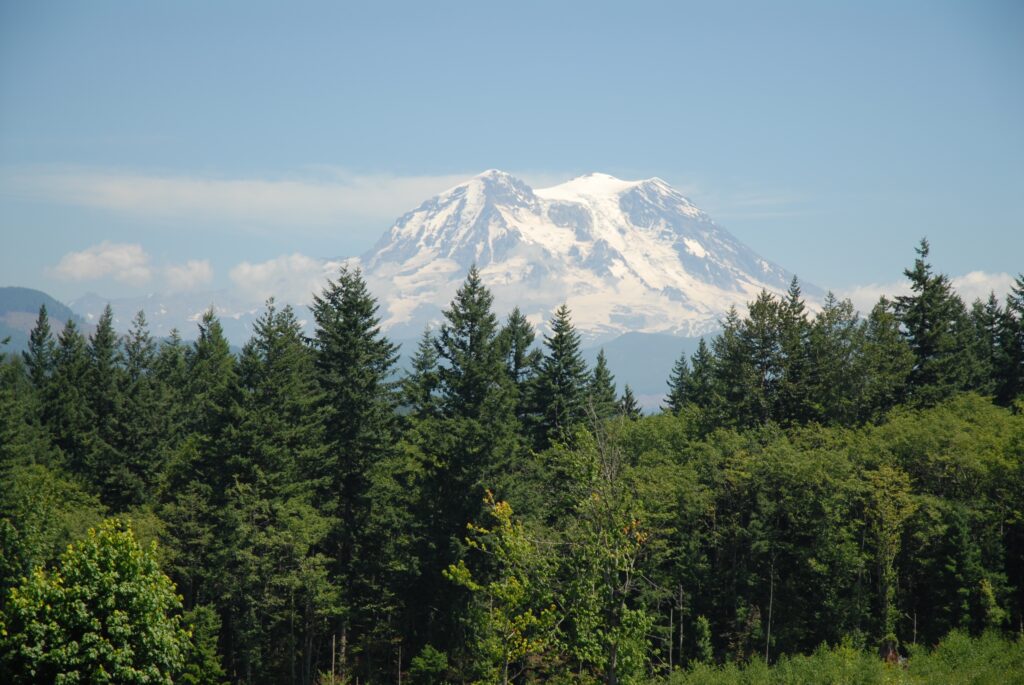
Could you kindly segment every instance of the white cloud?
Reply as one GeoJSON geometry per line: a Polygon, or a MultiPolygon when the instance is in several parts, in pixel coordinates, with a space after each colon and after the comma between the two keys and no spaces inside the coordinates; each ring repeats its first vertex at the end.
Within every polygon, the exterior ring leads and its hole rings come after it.
{"type": "Polygon", "coordinates": [[[143,285],[151,279],[152,270],[149,264],[149,256],[139,244],[116,243],[105,241],[78,252],[71,252],[64,255],[56,265],[48,271],[60,279],[79,281],[94,280],[111,277],[118,281],[133,285],[143,285]]]}
{"type": "Polygon", "coordinates": [[[312,227],[338,227],[354,219],[379,221],[383,226],[425,199],[465,180],[474,174],[403,176],[383,175],[357,175],[333,169],[315,176],[274,179],[242,178],[208,178],[186,175],[161,175],[66,169],[46,169],[4,174],[4,185],[27,197],[108,210],[143,217],[202,220],[233,223],[242,228],[287,226],[291,230],[307,230],[312,227]]]}
{"type": "Polygon", "coordinates": [[[163,270],[164,279],[167,289],[171,292],[190,292],[202,289],[213,282],[213,270],[209,260],[189,260],[183,264],[166,266],[163,270]]]}
{"type": "Polygon", "coordinates": [[[986,300],[992,291],[1000,300],[1004,300],[1014,281],[1014,277],[1007,273],[996,273],[992,274],[981,271],[973,271],[963,275],[953,278],[952,283],[966,303],[969,305],[976,299],[986,300]]]}
{"type": "MultiPolygon", "coordinates": [[[[981,271],[975,271],[951,278],[953,287],[968,306],[976,299],[986,300],[990,292],[994,292],[1001,301],[1008,292],[1014,280],[1012,276],[1006,273],[989,273],[981,271]]],[[[864,313],[869,312],[883,294],[891,299],[897,296],[910,294],[909,281],[905,279],[889,283],[871,284],[857,286],[836,292],[840,298],[849,298],[857,309],[864,313]]]]}
{"type": "Polygon", "coordinates": [[[340,264],[310,257],[299,253],[293,253],[258,263],[242,262],[232,268],[229,275],[240,295],[248,300],[261,302],[272,296],[280,301],[295,304],[308,304],[312,299],[312,295],[321,291],[328,278],[335,275],[340,264]]]}

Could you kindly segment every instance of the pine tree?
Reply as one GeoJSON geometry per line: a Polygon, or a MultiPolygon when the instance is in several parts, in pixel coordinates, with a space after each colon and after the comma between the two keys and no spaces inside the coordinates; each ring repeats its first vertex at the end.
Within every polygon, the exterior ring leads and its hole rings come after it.
{"type": "Polygon", "coordinates": [[[86,477],[90,474],[89,457],[96,438],[96,418],[86,394],[90,375],[89,358],[85,341],[73,319],[68,319],[60,335],[54,357],[54,370],[43,399],[43,416],[53,438],[54,445],[59,449],[69,469],[78,476],[86,477]]]}
{"type": "Polygon", "coordinates": [[[675,362],[668,381],[669,390],[663,410],[673,414],[678,414],[689,401],[688,391],[692,383],[691,373],[685,352],[675,362]]]}
{"type": "Polygon", "coordinates": [[[1024,273],[1018,275],[1006,298],[1006,303],[999,327],[999,344],[1000,350],[996,384],[996,396],[998,401],[1007,406],[1024,393],[1024,273]]]}
{"type": "Polygon", "coordinates": [[[96,434],[88,458],[89,478],[101,494],[101,499],[119,511],[127,504],[138,502],[141,498],[142,485],[134,474],[125,468],[125,454],[120,448],[124,443],[120,421],[124,415],[122,389],[122,369],[119,364],[118,338],[113,326],[113,314],[109,303],[104,309],[88,344],[89,368],[86,390],[91,412],[95,419],[96,434]]]}
{"type": "Polygon", "coordinates": [[[170,567],[188,610],[199,604],[213,604],[223,594],[224,576],[222,565],[216,562],[222,551],[219,538],[223,532],[223,511],[232,477],[228,462],[237,449],[237,431],[240,415],[240,394],[237,363],[218,319],[210,308],[198,324],[198,338],[186,352],[187,379],[182,398],[185,403],[181,427],[185,435],[170,457],[163,485],[161,514],[168,524],[168,535],[174,552],[170,567]]]}
{"type": "Polygon", "coordinates": [[[41,394],[45,392],[48,381],[53,372],[54,366],[55,346],[45,304],[40,306],[36,323],[30,334],[27,348],[22,354],[31,382],[36,391],[41,394]]]}
{"type": "Polygon", "coordinates": [[[538,372],[542,356],[541,350],[534,348],[535,334],[532,325],[516,306],[509,315],[499,334],[499,344],[502,349],[511,384],[516,394],[516,415],[519,421],[525,424],[528,420],[532,385],[538,372]]]}
{"type": "Polygon", "coordinates": [[[779,418],[787,422],[798,423],[804,422],[809,419],[808,395],[810,381],[807,377],[809,373],[809,340],[811,333],[811,325],[808,320],[804,301],[798,279],[795,275],[780,310],[780,324],[782,363],[782,377],[779,384],[779,418]]]}
{"type": "Polygon", "coordinates": [[[908,269],[903,272],[909,278],[912,295],[896,297],[896,310],[904,329],[904,334],[914,354],[915,363],[910,375],[909,384],[911,395],[920,405],[932,405],[964,387],[966,381],[959,346],[963,341],[960,334],[963,323],[963,302],[953,293],[950,281],[945,275],[935,274],[927,260],[930,248],[927,239],[922,239],[916,251],[918,256],[912,269],[908,269]]]}
{"type": "Polygon", "coordinates": [[[909,345],[901,334],[899,321],[894,312],[893,304],[883,296],[872,310],[866,322],[865,334],[865,394],[860,419],[865,420],[877,420],[892,408],[904,402],[907,391],[907,380],[914,365],[914,357],[909,345]]]}
{"type": "Polygon", "coordinates": [[[852,303],[848,300],[840,301],[829,291],[822,310],[812,323],[808,344],[808,366],[809,376],[806,381],[806,393],[809,418],[821,423],[835,423],[846,425],[854,421],[861,409],[865,377],[862,369],[864,345],[862,340],[864,332],[852,303]]]}
{"type": "Polygon", "coordinates": [[[704,338],[700,338],[696,352],[691,356],[690,365],[691,369],[689,385],[686,389],[686,394],[689,400],[697,406],[706,411],[713,410],[719,402],[717,392],[716,380],[715,359],[704,338]]]}
{"type": "Polygon", "coordinates": [[[1002,350],[1000,342],[1000,331],[1004,313],[993,291],[984,303],[979,299],[972,304],[970,315],[972,327],[972,357],[975,362],[972,375],[968,382],[968,386],[984,395],[991,396],[995,394],[997,370],[1000,364],[1002,350]]]}
{"type": "Polygon", "coordinates": [[[546,351],[542,359],[534,388],[533,406],[537,421],[537,446],[541,448],[566,436],[572,427],[586,421],[585,406],[587,379],[587,368],[580,352],[580,337],[573,327],[568,307],[563,304],[556,312],[550,323],[551,334],[543,339],[546,351]]]}
{"type": "Polygon", "coordinates": [[[617,397],[614,375],[609,370],[604,350],[600,349],[590,377],[587,390],[588,398],[588,411],[592,411],[595,418],[600,422],[614,417],[618,414],[617,397]]]}
{"type": "Polygon", "coordinates": [[[327,558],[317,552],[331,524],[313,508],[308,469],[322,462],[322,407],[312,352],[304,343],[301,326],[290,307],[278,310],[271,299],[264,313],[255,321],[253,338],[244,346],[239,365],[242,394],[241,418],[238,429],[238,448],[230,461],[233,480],[227,494],[223,540],[226,550],[226,587],[219,602],[224,608],[227,629],[237,636],[226,656],[233,672],[243,675],[246,682],[283,682],[315,636],[306,615],[323,615],[330,611],[334,593],[328,582],[327,558]]]}
{"type": "Polygon", "coordinates": [[[438,372],[438,356],[433,337],[427,328],[422,335],[410,364],[410,369],[401,383],[402,404],[414,419],[421,419],[438,416],[438,402],[437,393],[439,381],[438,372]]]}
{"type": "Polygon", "coordinates": [[[744,423],[750,425],[762,423],[779,418],[779,389],[784,377],[784,366],[781,329],[782,309],[777,299],[766,291],[762,291],[753,303],[748,306],[748,314],[741,325],[738,336],[741,350],[747,361],[742,412],[744,423]]]}
{"type": "Polygon", "coordinates": [[[620,415],[630,420],[638,420],[642,415],[642,410],[633,393],[631,388],[628,384],[624,386],[623,394],[619,401],[619,411],[620,415]]]}
{"type": "Polygon", "coordinates": [[[123,342],[122,415],[120,419],[120,450],[123,460],[120,471],[114,478],[122,484],[120,490],[125,494],[121,505],[155,503],[157,485],[165,464],[177,426],[172,419],[175,411],[169,389],[157,373],[157,347],[149,331],[144,313],[139,311],[133,321],[132,327],[123,342]]]}
{"type": "Polygon", "coordinates": [[[395,383],[391,378],[398,354],[397,347],[381,333],[377,301],[369,294],[360,270],[343,267],[336,281],[329,280],[321,294],[315,296],[312,310],[317,326],[314,341],[316,371],[323,397],[324,433],[327,447],[321,468],[317,472],[327,487],[320,491],[321,513],[336,519],[337,524],[327,537],[328,553],[334,561],[334,574],[343,593],[344,612],[337,630],[347,639],[365,643],[376,622],[373,611],[376,588],[364,561],[371,556],[379,543],[369,538],[369,519],[373,505],[371,487],[375,465],[388,461],[395,447],[398,426],[396,410],[399,397],[395,383]]]}

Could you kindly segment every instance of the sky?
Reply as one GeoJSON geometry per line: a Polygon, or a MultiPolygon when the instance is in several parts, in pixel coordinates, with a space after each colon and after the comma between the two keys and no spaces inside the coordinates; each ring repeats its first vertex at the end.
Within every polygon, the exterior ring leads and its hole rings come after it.
{"type": "Polygon", "coordinates": [[[630,179],[662,177],[758,253],[822,287],[863,298],[899,283],[922,235],[932,242],[931,262],[973,295],[1006,285],[1024,264],[1024,3],[1011,1],[763,2],[329,2],[0,2],[0,284],[36,287],[66,301],[90,291],[109,297],[155,292],[241,288],[249,277],[278,264],[362,254],[402,214],[434,194],[488,168],[503,168],[538,188],[595,170],[630,179]]]}

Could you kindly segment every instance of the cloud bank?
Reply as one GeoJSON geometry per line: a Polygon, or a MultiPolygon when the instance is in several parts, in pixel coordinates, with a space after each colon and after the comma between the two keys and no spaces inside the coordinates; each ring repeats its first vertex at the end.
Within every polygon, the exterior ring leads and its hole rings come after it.
{"type": "Polygon", "coordinates": [[[170,264],[158,267],[153,265],[150,256],[139,243],[116,243],[104,241],[79,251],[66,253],[55,265],[46,269],[47,273],[61,280],[81,282],[98,281],[107,279],[137,287],[149,284],[156,277],[161,277],[163,287],[170,292],[193,292],[209,286],[213,282],[214,272],[209,260],[189,260],[182,264],[170,264]]]}

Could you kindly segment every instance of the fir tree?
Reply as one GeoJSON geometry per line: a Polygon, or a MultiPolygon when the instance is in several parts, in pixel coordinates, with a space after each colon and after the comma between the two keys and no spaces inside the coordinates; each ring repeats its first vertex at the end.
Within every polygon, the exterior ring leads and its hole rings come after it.
{"type": "Polygon", "coordinates": [[[512,386],[516,394],[516,415],[519,421],[524,424],[528,421],[532,385],[538,372],[542,356],[541,350],[534,348],[535,334],[532,325],[516,306],[509,315],[499,334],[499,340],[512,386]]]}
{"type": "Polygon", "coordinates": [[[899,321],[894,312],[893,304],[883,296],[872,310],[866,322],[865,337],[865,395],[860,418],[864,420],[876,420],[905,399],[907,390],[907,380],[913,367],[914,360],[913,353],[901,333],[899,321]]]}
{"type": "Polygon", "coordinates": [[[624,386],[623,394],[619,401],[619,411],[620,415],[630,420],[638,420],[642,415],[642,410],[633,393],[631,388],[628,384],[624,386]]]}
{"type": "Polygon", "coordinates": [[[944,275],[934,273],[927,260],[930,248],[927,240],[923,238],[916,251],[918,255],[913,268],[903,272],[910,281],[912,295],[896,297],[896,311],[903,326],[905,336],[915,357],[915,363],[909,378],[910,395],[923,405],[934,404],[965,385],[964,370],[965,366],[958,352],[961,342],[960,331],[963,321],[963,304],[953,292],[949,279],[944,275]]]}
{"type": "Polygon", "coordinates": [[[439,381],[438,372],[438,356],[433,337],[428,328],[422,334],[415,353],[410,363],[410,369],[401,383],[402,405],[409,411],[411,416],[418,419],[438,416],[438,404],[437,393],[439,381]]]}
{"type": "Polygon", "coordinates": [[[88,400],[88,385],[90,373],[89,360],[86,344],[73,319],[68,319],[60,335],[54,357],[54,370],[44,398],[43,415],[56,447],[60,450],[69,469],[78,476],[86,477],[90,474],[89,457],[96,438],[96,426],[95,415],[88,400]]]}
{"type": "MultiPolygon", "coordinates": [[[[89,477],[101,494],[101,499],[118,510],[122,510],[125,505],[138,502],[141,498],[142,485],[138,480],[136,474],[125,468],[125,454],[120,448],[123,443],[120,422],[123,416],[122,369],[119,363],[118,338],[113,326],[113,314],[109,303],[104,309],[88,344],[89,366],[87,392],[87,399],[96,422],[96,435],[88,456],[89,477]]],[[[128,449],[134,450],[136,446],[126,445],[128,449]]]]}
{"type": "Polygon", "coordinates": [[[537,421],[537,444],[539,448],[545,447],[551,442],[567,436],[570,428],[585,421],[585,406],[587,379],[587,367],[580,353],[580,337],[573,327],[568,307],[563,304],[556,312],[550,323],[551,334],[543,339],[546,351],[541,361],[534,388],[533,406],[537,421]]]}
{"type": "Polygon", "coordinates": [[[807,397],[810,381],[807,377],[809,372],[809,340],[811,333],[811,325],[808,320],[804,301],[798,279],[795,275],[780,310],[780,324],[782,363],[782,377],[779,383],[779,418],[789,422],[802,423],[809,418],[808,397],[807,397]]]}
{"type": "Polygon", "coordinates": [[[612,418],[617,415],[617,396],[614,376],[609,370],[606,357],[603,348],[598,353],[595,365],[591,373],[587,389],[588,401],[588,412],[593,412],[594,417],[599,421],[603,421],[612,418]]]}
{"type": "Polygon", "coordinates": [[[377,301],[369,294],[360,270],[343,267],[336,281],[330,281],[321,293],[315,297],[312,310],[317,326],[314,341],[316,371],[323,397],[324,435],[327,446],[318,476],[328,487],[320,491],[321,513],[336,519],[338,523],[327,537],[328,551],[333,560],[338,586],[343,589],[346,610],[338,627],[340,633],[357,641],[365,640],[375,623],[373,611],[375,592],[372,578],[362,561],[371,556],[378,543],[369,538],[368,518],[372,508],[371,478],[375,465],[388,460],[394,449],[398,427],[396,409],[399,398],[395,382],[391,378],[398,354],[397,347],[381,333],[377,301]]]}
{"type": "Polygon", "coordinates": [[[44,393],[49,379],[53,372],[54,364],[55,346],[45,304],[40,307],[35,325],[30,333],[27,349],[22,353],[31,383],[38,393],[44,393]]]}
{"type": "Polygon", "coordinates": [[[999,327],[999,344],[1000,350],[998,367],[996,371],[996,397],[1001,404],[1008,405],[1024,393],[1024,273],[1018,275],[1006,298],[1006,303],[999,327]]]}
{"type": "Polygon", "coordinates": [[[678,414],[690,399],[688,395],[688,391],[692,383],[691,374],[685,351],[675,363],[669,377],[668,384],[669,390],[663,410],[673,414],[678,414]]]}

